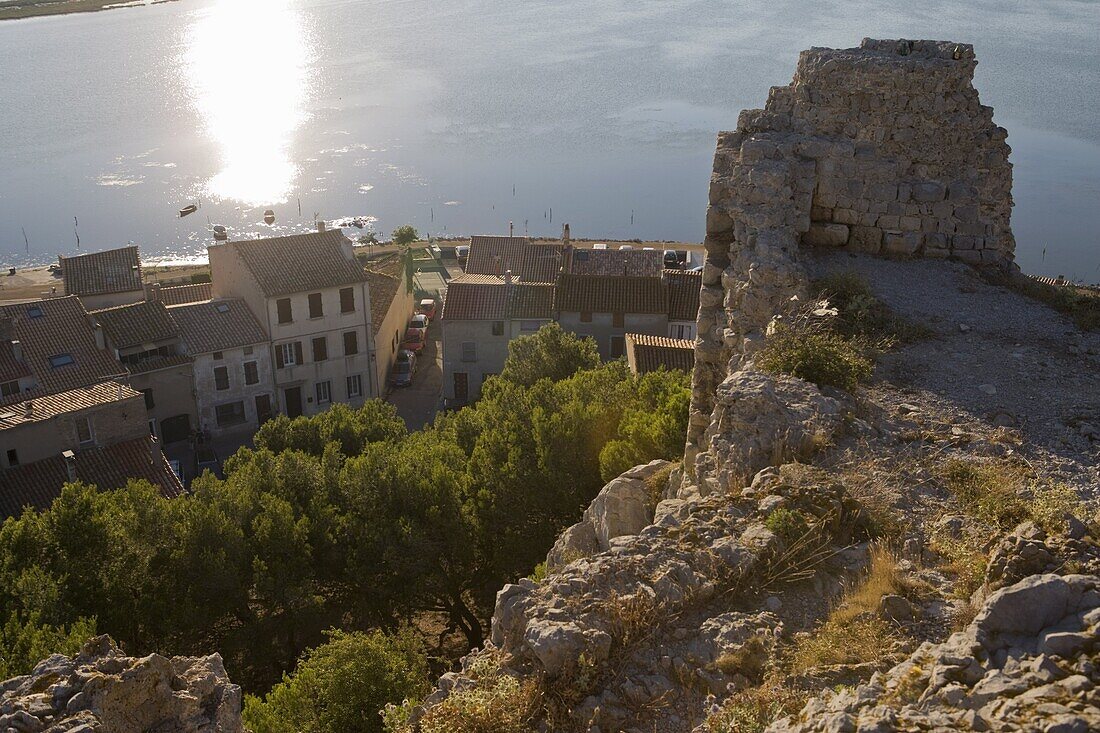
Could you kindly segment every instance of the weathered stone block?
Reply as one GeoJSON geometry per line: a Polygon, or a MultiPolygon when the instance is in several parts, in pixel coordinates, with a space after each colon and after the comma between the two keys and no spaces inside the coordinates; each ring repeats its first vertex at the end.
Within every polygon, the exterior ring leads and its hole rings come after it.
{"type": "Polygon", "coordinates": [[[856,251],[870,253],[879,253],[882,243],[883,233],[881,229],[876,227],[860,226],[852,227],[849,242],[849,247],[856,251]]]}
{"type": "Polygon", "coordinates": [[[916,254],[920,249],[922,241],[922,235],[917,232],[888,232],[884,234],[883,243],[883,250],[889,254],[909,256],[916,254]]]}
{"type": "Polygon", "coordinates": [[[944,200],[947,190],[945,186],[938,182],[931,181],[915,184],[912,188],[912,197],[915,201],[931,203],[938,202],[944,200]]]}
{"type": "Polygon", "coordinates": [[[843,246],[848,242],[849,234],[849,227],[842,224],[813,223],[802,238],[803,243],[813,246],[843,246]]]}

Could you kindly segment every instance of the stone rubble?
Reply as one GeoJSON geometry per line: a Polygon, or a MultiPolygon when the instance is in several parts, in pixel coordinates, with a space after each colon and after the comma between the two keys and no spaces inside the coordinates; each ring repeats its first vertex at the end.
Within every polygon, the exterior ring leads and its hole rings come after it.
{"type": "Polygon", "coordinates": [[[54,655],[39,663],[30,674],[0,682],[0,731],[23,733],[244,733],[241,717],[242,694],[240,687],[229,682],[220,656],[166,658],[156,654],[141,658],[126,657],[106,635],[89,640],[76,657],[54,655]]]}

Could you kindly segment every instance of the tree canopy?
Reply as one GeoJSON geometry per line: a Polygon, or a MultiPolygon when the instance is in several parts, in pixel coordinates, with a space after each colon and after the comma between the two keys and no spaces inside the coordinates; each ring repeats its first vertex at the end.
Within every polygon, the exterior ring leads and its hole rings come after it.
{"type": "Polygon", "coordinates": [[[403,225],[393,230],[392,235],[393,242],[402,246],[408,245],[416,241],[419,237],[417,230],[411,225],[403,225]]]}

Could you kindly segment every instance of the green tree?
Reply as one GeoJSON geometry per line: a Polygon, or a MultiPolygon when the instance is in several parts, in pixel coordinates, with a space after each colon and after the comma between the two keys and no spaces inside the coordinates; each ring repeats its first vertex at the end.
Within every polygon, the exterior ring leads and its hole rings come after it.
{"type": "Polygon", "coordinates": [[[607,482],[634,466],[659,458],[671,460],[683,456],[690,400],[690,379],[683,371],[660,371],[641,375],[633,380],[632,389],[633,398],[629,407],[625,409],[613,440],[609,441],[602,449],[599,456],[600,472],[603,481],[607,482]]]}
{"type": "Polygon", "coordinates": [[[551,321],[534,334],[513,339],[508,345],[508,355],[501,373],[501,378],[522,386],[533,386],[539,379],[547,378],[555,382],[569,377],[581,370],[594,369],[601,363],[596,342],[588,337],[580,338],[563,330],[557,323],[551,321]]]}
{"type": "Polygon", "coordinates": [[[348,633],[334,630],[327,633],[328,641],[304,654],[293,674],[287,675],[262,699],[251,695],[246,698],[243,715],[246,726],[256,733],[379,733],[384,730],[380,712],[389,703],[401,704],[402,700],[421,697],[428,689],[428,665],[421,643],[409,632],[387,635],[377,631],[366,633],[348,633]]]}
{"type": "Polygon", "coordinates": [[[41,615],[35,612],[26,616],[13,612],[0,629],[0,678],[6,679],[29,673],[39,661],[55,653],[73,656],[79,651],[84,642],[96,634],[95,620],[80,618],[67,627],[63,626],[55,627],[41,623],[41,615]]]}
{"type": "Polygon", "coordinates": [[[411,225],[403,225],[393,230],[392,239],[395,244],[402,246],[406,246],[411,244],[416,241],[419,237],[417,230],[411,225]]]}

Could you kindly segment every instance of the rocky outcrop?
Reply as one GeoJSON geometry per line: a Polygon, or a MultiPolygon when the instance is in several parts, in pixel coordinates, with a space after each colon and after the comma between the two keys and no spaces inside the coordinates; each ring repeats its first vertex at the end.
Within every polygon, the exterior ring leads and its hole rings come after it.
{"type": "Polygon", "coordinates": [[[220,655],[168,658],[155,654],[140,658],[126,657],[107,636],[100,636],[86,643],[79,654],[72,658],[54,655],[39,663],[29,675],[13,678],[0,684],[0,730],[23,733],[244,733],[241,718],[242,690],[228,680],[220,655]]]}
{"type": "Polygon", "coordinates": [[[909,659],[867,683],[825,699],[812,700],[795,719],[782,721],[768,728],[773,733],[810,733],[814,731],[918,731],[939,730],[1087,732],[1100,729],[1100,670],[1095,661],[1100,648],[1100,578],[1094,575],[1045,575],[1031,576],[990,596],[971,625],[939,645],[923,644],[909,659]]]}
{"type": "Polygon", "coordinates": [[[672,467],[668,461],[656,460],[646,465],[633,468],[607,484],[590,504],[580,521],[563,532],[548,555],[546,563],[548,571],[554,571],[571,562],[609,549],[611,540],[623,536],[636,534],[653,521],[654,507],[666,488],[650,486],[650,482],[658,478],[660,473],[672,467]]]}

